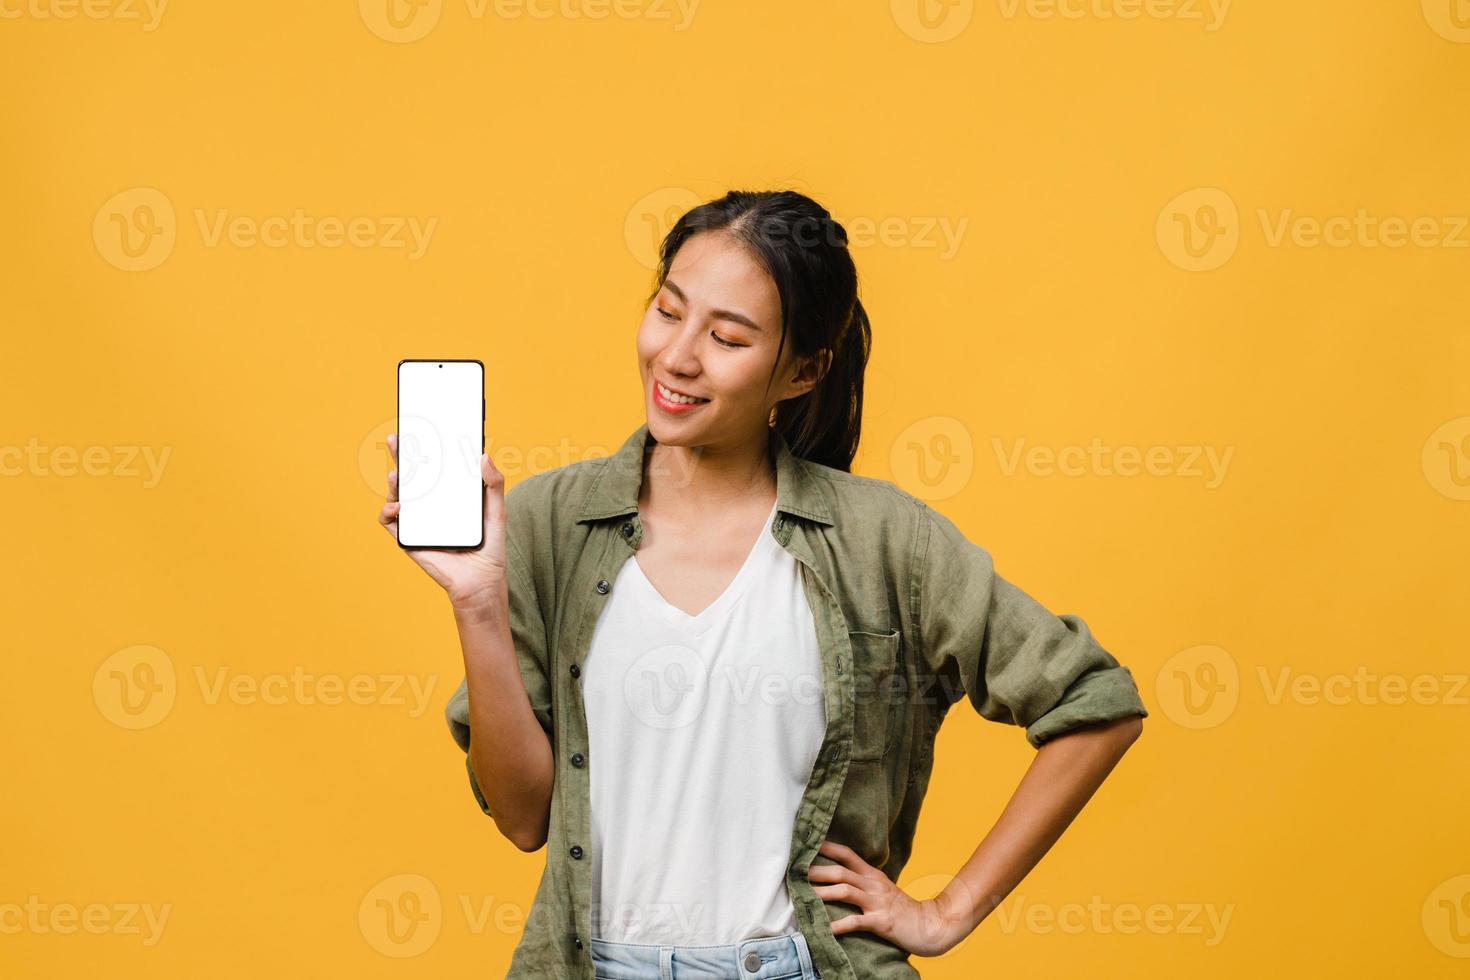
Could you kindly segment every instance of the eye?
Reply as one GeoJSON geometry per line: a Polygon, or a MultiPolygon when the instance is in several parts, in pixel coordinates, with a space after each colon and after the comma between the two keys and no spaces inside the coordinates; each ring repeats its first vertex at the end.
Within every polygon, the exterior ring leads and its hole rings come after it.
{"type": "Polygon", "coordinates": [[[677,316],[672,312],[661,307],[658,307],[658,313],[664,318],[671,321],[677,319],[677,316]]]}
{"type": "Polygon", "coordinates": [[[721,337],[716,333],[711,331],[711,337],[718,343],[728,348],[742,348],[749,345],[740,344],[729,341],[721,337]]]}

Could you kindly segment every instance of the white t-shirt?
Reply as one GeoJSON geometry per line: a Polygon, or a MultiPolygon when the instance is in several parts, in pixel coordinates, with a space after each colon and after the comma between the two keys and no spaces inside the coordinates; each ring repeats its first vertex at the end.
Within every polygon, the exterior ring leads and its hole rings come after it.
{"type": "Polygon", "coordinates": [[[826,729],[821,667],[815,628],[796,561],[773,536],[774,505],[760,535],[726,591],[694,617],[663,599],[632,555],[621,568],[597,623],[582,677],[588,727],[592,830],[593,936],[616,942],[683,945],[718,945],[798,930],[785,880],[795,817],[826,729]]]}

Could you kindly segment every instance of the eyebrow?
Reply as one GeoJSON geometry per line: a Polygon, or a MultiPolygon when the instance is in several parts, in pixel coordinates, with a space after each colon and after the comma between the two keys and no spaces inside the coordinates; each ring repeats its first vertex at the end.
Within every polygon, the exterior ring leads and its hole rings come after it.
{"type": "MultiPolygon", "coordinates": [[[[732,311],[720,309],[712,310],[711,315],[716,318],[731,321],[746,326],[755,331],[761,331],[761,326],[742,314],[732,311]]],[[[682,302],[687,303],[688,299],[685,293],[671,280],[666,278],[663,285],[682,302]]]]}

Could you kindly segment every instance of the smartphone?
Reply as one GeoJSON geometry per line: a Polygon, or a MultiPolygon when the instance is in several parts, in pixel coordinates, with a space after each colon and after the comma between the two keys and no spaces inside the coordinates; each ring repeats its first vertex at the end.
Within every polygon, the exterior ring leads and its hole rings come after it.
{"type": "Polygon", "coordinates": [[[398,544],[404,548],[443,549],[473,549],[483,545],[484,517],[484,484],[479,462],[484,450],[484,369],[482,361],[459,359],[406,359],[399,362],[397,386],[398,489],[400,505],[397,523],[398,544]]]}

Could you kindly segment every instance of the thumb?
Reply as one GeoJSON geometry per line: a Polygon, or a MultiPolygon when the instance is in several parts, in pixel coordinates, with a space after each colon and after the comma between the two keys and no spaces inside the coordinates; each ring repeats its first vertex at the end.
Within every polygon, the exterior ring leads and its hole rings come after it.
{"type": "Polygon", "coordinates": [[[482,478],[484,485],[484,515],[486,528],[489,529],[503,525],[504,519],[504,478],[487,453],[483,453],[480,461],[482,478]]]}

